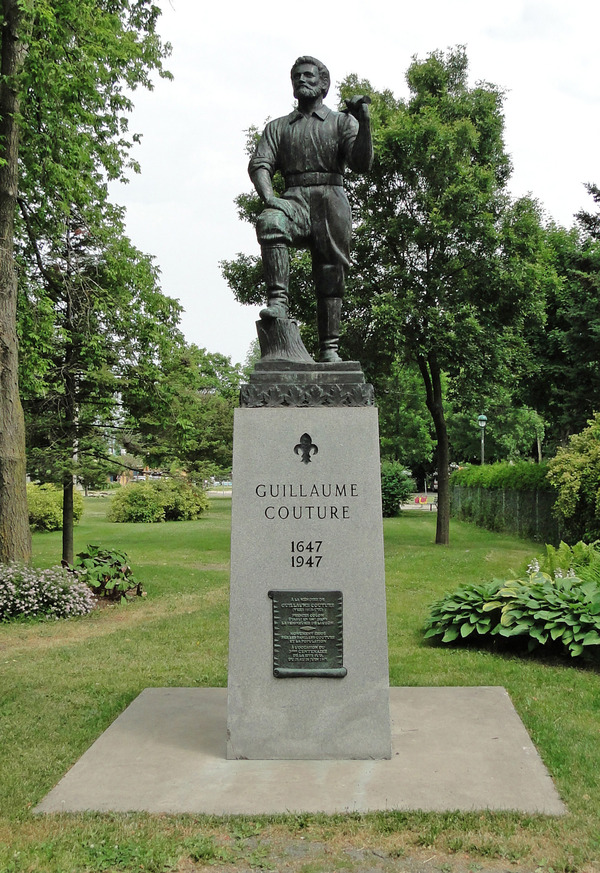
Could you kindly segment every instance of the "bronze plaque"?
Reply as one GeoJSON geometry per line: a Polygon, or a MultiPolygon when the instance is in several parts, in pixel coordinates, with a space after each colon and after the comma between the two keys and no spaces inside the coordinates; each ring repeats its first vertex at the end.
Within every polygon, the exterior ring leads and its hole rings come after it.
{"type": "Polygon", "coordinates": [[[303,677],[342,678],[348,673],[343,664],[343,599],[340,591],[273,590],[268,592],[273,602],[273,673],[276,678],[303,677]]]}

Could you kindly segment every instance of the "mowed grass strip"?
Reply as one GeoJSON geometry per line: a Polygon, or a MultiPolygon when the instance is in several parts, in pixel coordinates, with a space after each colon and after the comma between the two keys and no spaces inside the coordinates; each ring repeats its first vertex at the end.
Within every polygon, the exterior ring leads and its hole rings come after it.
{"type": "MultiPolygon", "coordinates": [[[[0,872],[25,871],[113,871],[199,869],[218,862],[233,868],[266,867],[302,870],[291,849],[302,836],[314,846],[309,868],[316,873],[355,864],[348,852],[371,849],[391,860],[410,856],[435,861],[449,871],[474,869],[557,870],[590,872],[600,870],[600,683],[597,669],[570,661],[518,655],[475,647],[439,647],[423,641],[422,628],[430,603],[461,584],[518,571],[538,549],[537,545],[456,522],[452,526],[450,547],[434,546],[435,513],[414,511],[384,522],[386,557],[391,684],[398,685],[501,685],[506,687],[570,810],[566,817],[522,816],[515,813],[380,813],[362,816],[293,816],[219,819],[193,816],[95,815],[32,816],[31,809],[143,688],[153,686],[224,686],[226,682],[230,499],[212,499],[209,514],[197,522],[118,526],[105,521],[107,499],[89,498],[76,535],[76,552],[91,543],[125,550],[148,595],[128,605],[106,607],[87,617],[65,621],[0,625],[0,872]]],[[[34,536],[35,565],[50,566],[60,559],[60,534],[38,534],[34,536]]]]}

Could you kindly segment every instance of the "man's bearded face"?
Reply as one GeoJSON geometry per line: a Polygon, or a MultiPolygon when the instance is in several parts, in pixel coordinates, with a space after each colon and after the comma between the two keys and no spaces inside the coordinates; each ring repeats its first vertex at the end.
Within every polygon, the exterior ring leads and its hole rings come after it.
{"type": "Polygon", "coordinates": [[[317,67],[310,64],[302,64],[295,68],[292,77],[293,89],[294,97],[298,99],[313,99],[322,95],[323,91],[323,87],[317,67]]]}

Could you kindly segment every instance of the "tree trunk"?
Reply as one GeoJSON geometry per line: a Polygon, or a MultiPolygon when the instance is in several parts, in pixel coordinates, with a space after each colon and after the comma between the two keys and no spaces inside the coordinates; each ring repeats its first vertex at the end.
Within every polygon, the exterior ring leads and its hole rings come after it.
{"type": "Polygon", "coordinates": [[[449,477],[449,442],[445,419],[443,413],[438,419],[434,418],[434,423],[437,439],[438,490],[438,503],[436,537],[436,544],[449,545],[450,504],[449,477]]]}
{"type": "Polygon", "coordinates": [[[433,420],[437,442],[438,503],[436,534],[436,544],[449,545],[450,502],[449,479],[449,442],[443,404],[443,395],[441,379],[441,371],[434,355],[429,355],[427,359],[419,357],[417,362],[426,387],[426,403],[433,420]]]}
{"type": "Polygon", "coordinates": [[[65,479],[63,487],[63,519],[62,542],[62,562],[63,566],[72,566],[74,558],[74,541],[73,537],[74,529],[74,514],[73,510],[74,488],[73,478],[71,475],[70,480],[65,479]]]}
{"type": "MultiPolygon", "coordinates": [[[[65,350],[64,365],[64,373],[65,393],[64,400],[65,432],[66,438],[65,451],[70,453],[70,461],[75,462],[77,450],[77,429],[76,364],[76,353],[74,343],[75,330],[73,304],[70,282],[70,238],[67,232],[67,250],[69,254],[65,290],[66,305],[64,327],[68,339],[65,350]]],[[[74,557],[74,508],[73,503],[74,481],[73,470],[69,462],[63,481],[63,505],[62,562],[63,566],[72,566],[74,557]]]]}
{"type": "Polygon", "coordinates": [[[24,417],[19,395],[18,378],[17,303],[17,281],[14,259],[14,219],[18,189],[18,145],[19,131],[16,119],[19,109],[18,93],[16,80],[25,58],[27,47],[22,37],[23,18],[22,5],[16,0],[3,0],[4,25],[2,29],[2,47],[0,93],[0,145],[3,150],[0,171],[0,562],[29,561],[31,554],[31,543],[26,496],[26,473],[24,417]]]}

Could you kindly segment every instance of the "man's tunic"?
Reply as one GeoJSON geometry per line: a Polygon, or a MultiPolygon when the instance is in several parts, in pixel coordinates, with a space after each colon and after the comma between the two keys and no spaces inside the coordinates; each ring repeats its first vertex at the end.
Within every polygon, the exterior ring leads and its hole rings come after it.
{"type": "Polygon", "coordinates": [[[322,105],[307,118],[297,110],[288,115],[274,120],[268,123],[249,165],[250,176],[260,169],[266,169],[271,176],[279,169],[285,178],[286,189],[283,198],[293,204],[293,217],[289,218],[280,209],[265,209],[258,220],[257,233],[260,244],[286,243],[301,248],[309,248],[317,263],[350,265],[351,211],[343,185],[342,175],[346,165],[352,169],[352,150],[359,128],[357,120],[349,114],[335,112],[322,105]]]}

